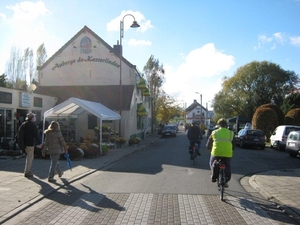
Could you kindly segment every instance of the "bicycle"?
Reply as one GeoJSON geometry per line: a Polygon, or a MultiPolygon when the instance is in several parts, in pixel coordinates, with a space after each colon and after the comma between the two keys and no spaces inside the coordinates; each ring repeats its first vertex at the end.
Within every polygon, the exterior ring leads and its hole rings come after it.
{"type": "Polygon", "coordinates": [[[190,145],[189,148],[189,153],[191,154],[191,158],[193,165],[196,165],[196,158],[198,154],[197,155],[197,150],[198,146],[197,143],[192,143],[191,147],[190,145]]]}
{"type": "Polygon", "coordinates": [[[225,171],[226,167],[224,163],[223,163],[221,159],[219,159],[219,160],[215,162],[215,166],[218,166],[219,168],[219,172],[218,181],[217,183],[220,195],[220,200],[223,201],[224,201],[224,192],[226,184],[226,175],[225,171]]]}

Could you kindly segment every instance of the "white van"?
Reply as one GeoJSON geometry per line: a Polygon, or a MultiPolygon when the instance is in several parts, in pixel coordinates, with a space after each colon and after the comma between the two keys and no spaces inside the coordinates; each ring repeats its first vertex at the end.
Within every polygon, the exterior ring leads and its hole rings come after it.
{"type": "Polygon", "coordinates": [[[280,125],[275,129],[270,138],[271,146],[272,147],[276,148],[279,150],[283,151],[285,150],[287,137],[290,132],[291,131],[300,130],[300,126],[288,125],[280,125]]]}

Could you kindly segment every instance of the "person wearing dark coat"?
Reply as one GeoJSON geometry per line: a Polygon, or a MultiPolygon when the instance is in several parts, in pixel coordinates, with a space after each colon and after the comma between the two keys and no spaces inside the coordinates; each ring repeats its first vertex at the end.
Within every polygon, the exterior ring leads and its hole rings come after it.
{"type": "Polygon", "coordinates": [[[31,112],[27,114],[27,115],[25,123],[26,123],[25,127],[24,142],[25,146],[26,158],[24,173],[24,176],[28,178],[29,177],[33,177],[33,175],[31,171],[31,168],[34,157],[34,148],[36,144],[40,149],[42,146],[40,136],[39,136],[37,127],[34,122],[35,120],[35,114],[31,112]]]}

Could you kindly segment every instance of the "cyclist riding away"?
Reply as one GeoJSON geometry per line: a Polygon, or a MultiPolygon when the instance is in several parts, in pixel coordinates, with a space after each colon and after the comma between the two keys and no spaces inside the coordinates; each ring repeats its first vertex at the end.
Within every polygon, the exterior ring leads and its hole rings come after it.
{"type": "Polygon", "coordinates": [[[222,160],[226,167],[225,171],[226,175],[226,182],[225,187],[229,187],[228,182],[230,181],[231,177],[231,159],[233,155],[233,151],[235,147],[234,132],[227,129],[227,121],[223,118],[222,118],[218,120],[217,125],[219,125],[219,128],[213,131],[212,132],[207,141],[207,142],[206,146],[209,151],[211,151],[211,155],[209,163],[211,170],[212,175],[211,176],[211,181],[215,183],[217,179],[219,174],[219,168],[216,166],[214,166],[214,163],[220,159],[222,160]]]}
{"type": "MultiPolygon", "coordinates": [[[[190,127],[187,132],[187,136],[190,142],[190,146],[192,146],[196,143],[198,145],[197,150],[196,149],[198,155],[202,155],[200,153],[201,141],[203,137],[202,134],[202,132],[198,124],[199,123],[194,122],[193,124],[194,125],[190,127]]],[[[191,161],[193,158],[191,153],[191,155],[191,161]]]]}

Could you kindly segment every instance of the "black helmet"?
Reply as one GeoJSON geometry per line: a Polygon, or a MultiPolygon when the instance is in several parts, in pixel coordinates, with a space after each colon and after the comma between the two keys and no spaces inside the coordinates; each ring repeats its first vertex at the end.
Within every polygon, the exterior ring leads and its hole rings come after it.
{"type": "Polygon", "coordinates": [[[223,118],[222,118],[218,120],[217,123],[219,125],[222,127],[227,127],[227,121],[223,118]]]}

